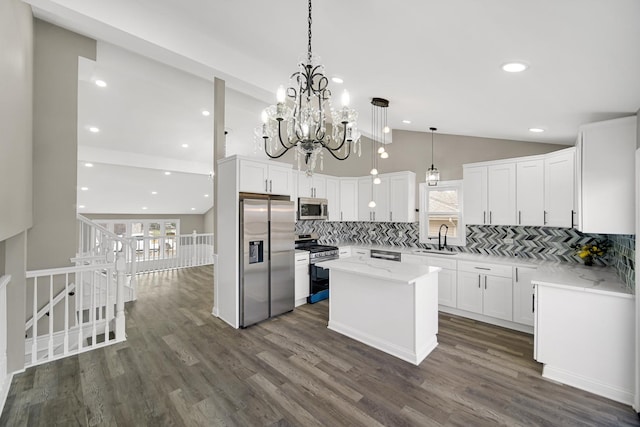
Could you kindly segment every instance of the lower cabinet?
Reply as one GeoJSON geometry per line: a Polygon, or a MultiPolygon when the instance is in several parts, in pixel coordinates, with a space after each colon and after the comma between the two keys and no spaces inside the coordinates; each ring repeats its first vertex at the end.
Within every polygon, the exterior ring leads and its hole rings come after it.
{"type": "Polygon", "coordinates": [[[417,264],[421,264],[443,268],[438,274],[438,305],[455,308],[457,305],[457,273],[456,268],[457,264],[456,260],[410,254],[402,254],[402,262],[417,264]]]}
{"type": "Polygon", "coordinates": [[[351,256],[370,257],[370,249],[365,248],[353,247],[351,249],[351,256]]]}
{"type": "Polygon", "coordinates": [[[352,254],[352,250],[350,246],[347,246],[343,247],[339,247],[339,258],[346,258],[351,256],[352,254]]]}
{"type": "Polygon", "coordinates": [[[460,261],[458,265],[457,290],[457,308],[468,311],[508,321],[513,321],[512,267],[504,265],[466,262],[460,261]]]}
{"type": "Polygon", "coordinates": [[[534,324],[535,297],[534,293],[535,289],[531,281],[537,269],[534,267],[514,267],[513,282],[513,321],[517,323],[533,326],[534,324]]]}
{"type": "Polygon", "coordinates": [[[305,251],[306,252],[295,253],[295,307],[306,303],[309,295],[309,286],[310,282],[309,273],[309,253],[305,251]]]}

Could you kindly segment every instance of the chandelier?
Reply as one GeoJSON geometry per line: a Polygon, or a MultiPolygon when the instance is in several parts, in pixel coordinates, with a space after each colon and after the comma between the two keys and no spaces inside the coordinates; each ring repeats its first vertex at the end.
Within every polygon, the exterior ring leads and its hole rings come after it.
{"type": "Polygon", "coordinates": [[[319,64],[319,59],[313,56],[311,47],[312,35],[312,4],[308,1],[308,46],[306,60],[298,64],[299,70],[290,76],[289,88],[279,87],[276,94],[276,103],[262,111],[262,126],[256,129],[256,135],[264,140],[264,149],[267,156],[274,159],[281,157],[291,149],[295,149],[295,157],[300,171],[303,161],[308,175],[312,174],[319,159],[321,171],[323,168],[323,148],[338,160],[346,160],[353,151],[361,155],[360,136],[357,126],[358,113],[349,107],[350,101],[348,91],[344,91],[341,97],[341,107],[334,110],[331,100],[331,92],[328,87],[328,82],[323,65],[319,64]]]}
{"type": "Polygon", "coordinates": [[[434,127],[430,127],[431,135],[431,161],[432,159],[431,167],[427,170],[426,175],[426,180],[429,186],[437,186],[440,179],[440,173],[437,168],[434,167],[434,156],[433,152],[434,146],[434,132],[438,129],[434,127]]]}

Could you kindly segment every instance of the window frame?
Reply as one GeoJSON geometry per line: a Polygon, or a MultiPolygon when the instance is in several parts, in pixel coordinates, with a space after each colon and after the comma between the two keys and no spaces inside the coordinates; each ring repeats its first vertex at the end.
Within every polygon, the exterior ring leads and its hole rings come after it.
{"type": "Polygon", "coordinates": [[[466,246],[466,225],[464,221],[463,210],[463,180],[450,180],[448,181],[440,181],[437,186],[430,186],[426,183],[419,184],[419,241],[420,243],[437,244],[437,237],[431,237],[428,235],[429,231],[429,215],[428,204],[430,191],[456,190],[458,194],[458,203],[459,207],[458,220],[458,236],[454,238],[450,236],[447,237],[447,246],[466,246]]]}

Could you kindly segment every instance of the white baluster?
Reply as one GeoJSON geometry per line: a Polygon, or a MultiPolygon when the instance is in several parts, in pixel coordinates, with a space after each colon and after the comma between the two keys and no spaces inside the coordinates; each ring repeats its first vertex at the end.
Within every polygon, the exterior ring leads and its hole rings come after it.
{"type": "Polygon", "coordinates": [[[197,235],[195,230],[194,229],[192,236],[192,259],[191,266],[195,266],[197,262],[196,243],[197,235]]]}
{"type": "Polygon", "coordinates": [[[35,364],[37,360],[37,321],[38,323],[37,314],[37,277],[34,277],[33,292],[33,308],[32,321],[33,319],[32,326],[32,364],[35,364]]]}
{"type": "Polygon", "coordinates": [[[116,292],[116,312],[115,327],[116,341],[125,341],[125,327],[124,304],[124,289],[121,283],[118,282],[116,292]]]}
{"type": "Polygon", "coordinates": [[[54,347],[53,338],[53,308],[54,310],[53,301],[53,273],[49,277],[49,300],[48,304],[49,322],[49,326],[48,355],[50,361],[53,357],[53,351],[54,347]]]}
{"type": "Polygon", "coordinates": [[[63,351],[66,356],[69,352],[69,303],[68,299],[69,295],[69,273],[65,273],[65,293],[64,297],[65,301],[64,318],[64,344],[63,351]]]}
{"type": "Polygon", "coordinates": [[[92,327],[92,347],[95,347],[96,343],[96,337],[97,333],[96,324],[96,308],[97,304],[96,297],[96,276],[97,272],[93,271],[91,275],[91,309],[89,314],[92,327]]]}

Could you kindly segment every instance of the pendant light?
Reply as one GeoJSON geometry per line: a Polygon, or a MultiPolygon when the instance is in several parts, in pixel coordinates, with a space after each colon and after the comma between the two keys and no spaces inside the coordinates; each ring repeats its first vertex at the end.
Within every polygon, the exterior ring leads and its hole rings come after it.
{"type": "Polygon", "coordinates": [[[435,169],[434,162],[434,132],[438,129],[434,127],[430,127],[432,137],[431,150],[431,158],[432,162],[431,167],[427,170],[426,175],[426,181],[428,184],[428,186],[437,186],[440,179],[440,173],[436,167],[435,169]]]}

